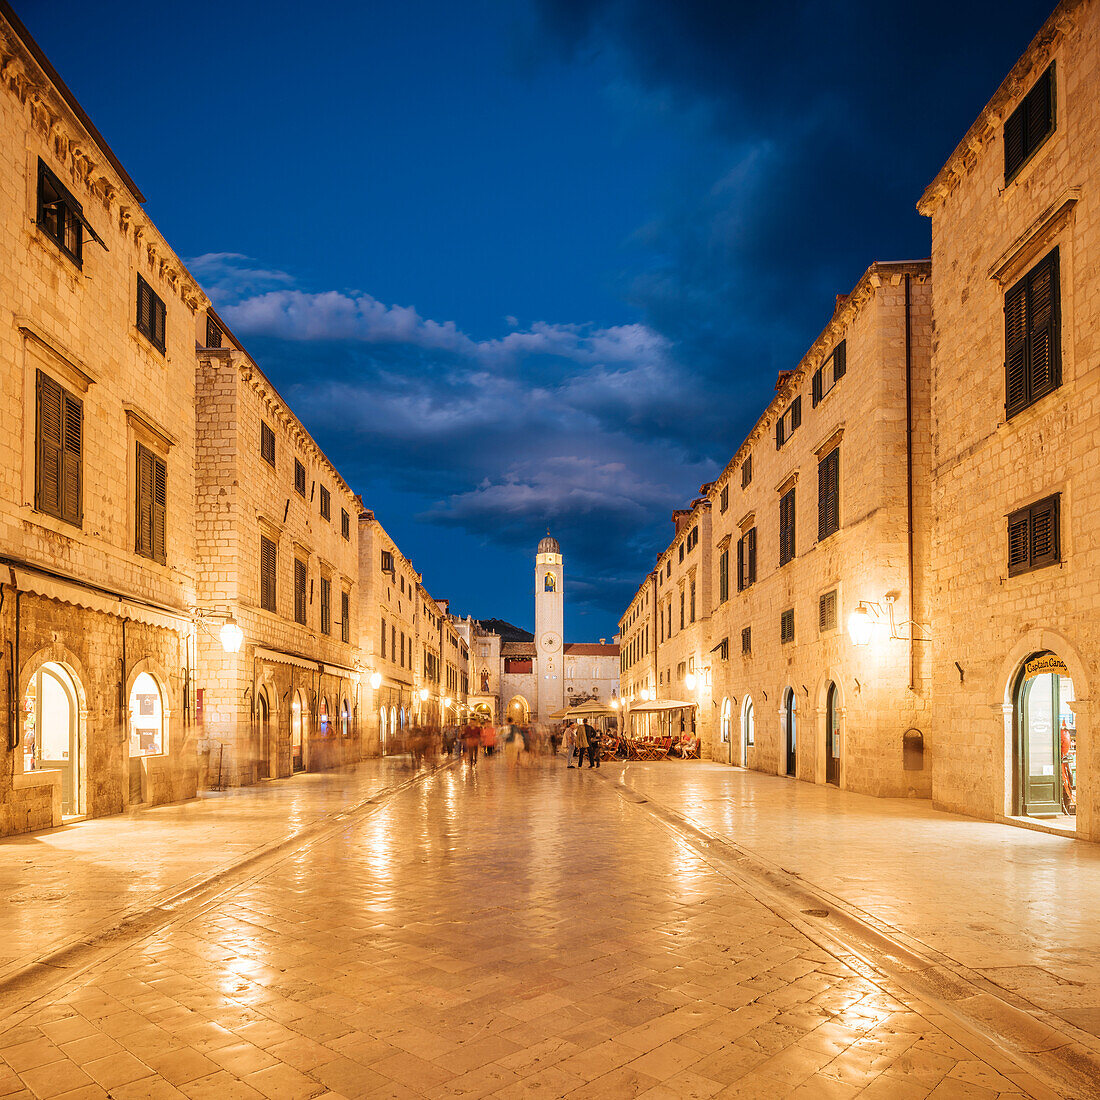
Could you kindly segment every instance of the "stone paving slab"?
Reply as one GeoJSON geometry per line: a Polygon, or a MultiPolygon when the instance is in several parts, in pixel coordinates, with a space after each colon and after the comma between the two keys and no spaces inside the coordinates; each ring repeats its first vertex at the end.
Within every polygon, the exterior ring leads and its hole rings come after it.
{"type": "Polygon", "coordinates": [[[1049,1098],[1054,1094],[1002,1050],[818,946],[594,775],[536,764],[510,777],[499,761],[441,771],[278,862],[218,900],[183,911],[167,926],[72,977],[55,993],[14,1012],[0,1029],[0,1095],[23,1100],[191,1100],[402,1097],[726,1097],[1049,1098]]]}
{"type": "Polygon", "coordinates": [[[1100,895],[1100,845],[936,811],[925,801],[876,798],[703,761],[616,764],[603,773],[659,804],[914,939],[1093,1036],[1100,1036],[1100,922],[1094,918],[1100,895]]]}
{"type": "Polygon", "coordinates": [[[197,799],[104,818],[81,820],[50,831],[0,839],[0,979],[96,928],[112,926],[126,914],[157,904],[162,898],[225,870],[411,777],[412,772],[406,757],[371,760],[323,773],[307,773],[224,792],[207,792],[197,799]]]}

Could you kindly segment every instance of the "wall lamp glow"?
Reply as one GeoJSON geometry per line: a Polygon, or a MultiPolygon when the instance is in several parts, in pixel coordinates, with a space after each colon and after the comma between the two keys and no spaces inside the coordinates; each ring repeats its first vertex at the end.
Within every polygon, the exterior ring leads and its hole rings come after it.
{"type": "Polygon", "coordinates": [[[876,612],[872,617],[872,609],[877,609],[878,605],[861,601],[849,616],[847,627],[852,644],[859,646],[865,646],[869,644],[875,623],[880,615],[876,612]]]}
{"type": "Polygon", "coordinates": [[[419,692],[419,698],[421,702],[426,702],[429,696],[429,691],[425,688],[421,688],[419,692]]]}
{"type": "Polygon", "coordinates": [[[697,676],[693,673],[688,673],[685,678],[685,686],[690,691],[696,688],[698,681],[697,676]]]}
{"type": "Polygon", "coordinates": [[[372,690],[376,690],[381,686],[382,680],[382,675],[376,671],[369,676],[369,683],[372,690]]]}

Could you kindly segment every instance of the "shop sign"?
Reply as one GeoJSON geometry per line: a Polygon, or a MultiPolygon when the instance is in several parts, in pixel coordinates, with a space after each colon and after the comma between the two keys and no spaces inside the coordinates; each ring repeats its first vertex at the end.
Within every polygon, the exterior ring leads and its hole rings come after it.
{"type": "Polygon", "coordinates": [[[1043,674],[1054,674],[1068,676],[1068,669],[1064,661],[1053,654],[1048,654],[1030,659],[1025,666],[1025,679],[1031,679],[1043,674]]]}

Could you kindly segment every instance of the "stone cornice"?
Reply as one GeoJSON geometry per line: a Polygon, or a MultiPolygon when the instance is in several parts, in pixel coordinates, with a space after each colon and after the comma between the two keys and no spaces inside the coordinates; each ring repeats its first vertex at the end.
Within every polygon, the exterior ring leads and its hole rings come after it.
{"type": "Polygon", "coordinates": [[[86,200],[101,208],[133,246],[140,266],[160,277],[193,313],[208,303],[205,294],[139,207],[144,199],[115,158],[62,83],[45,68],[48,63],[35,56],[38,47],[24,41],[16,27],[0,11],[0,85],[19,101],[27,116],[30,128],[49,146],[74,188],[83,192],[86,200]]]}
{"type": "Polygon", "coordinates": [[[1045,69],[1055,49],[1072,23],[1074,12],[1085,0],[1061,0],[964,136],[937,175],[924,191],[916,207],[920,214],[931,217],[939,208],[944,200],[974,168],[983,149],[994,138],[1008,107],[1031,82],[1037,70],[1045,69]]]}

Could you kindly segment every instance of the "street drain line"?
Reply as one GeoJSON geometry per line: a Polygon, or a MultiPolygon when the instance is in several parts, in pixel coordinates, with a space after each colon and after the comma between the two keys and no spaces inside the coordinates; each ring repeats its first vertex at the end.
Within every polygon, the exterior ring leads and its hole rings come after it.
{"type": "Polygon", "coordinates": [[[726,877],[734,881],[767,908],[834,957],[877,985],[886,979],[925,1003],[913,1009],[945,1031],[936,1016],[945,1018],[1011,1063],[1012,1068],[1001,1072],[1012,1079],[1028,1078],[1028,1092],[1037,1097],[1100,1100],[1100,1046],[1095,1038],[1045,1010],[1017,996],[892,927],[733,842],[706,829],[679,812],[643,796],[623,780],[605,779],[621,797],[663,826],[726,877]]]}
{"type": "Polygon", "coordinates": [[[0,1019],[10,1028],[33,1009],[36,1003],[65,983],[73,984],[92,967],[110,959],[134,943],[157,932],[186,915],[192,916],[269,873],[280,862],[310,848],[347,826],[349,821],[380,809],[395,796],[455,765],[454,760],[413,776],[403,782],[379,790],[350,807],[332,813],[253,852],[234,863],[220,867],[173,890],[165,896],[153,896],[102,925],[67,941],[29,962],[0,973],[0,1019]]]}

